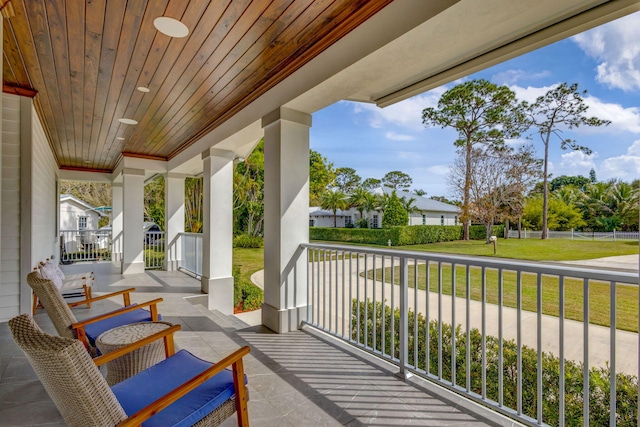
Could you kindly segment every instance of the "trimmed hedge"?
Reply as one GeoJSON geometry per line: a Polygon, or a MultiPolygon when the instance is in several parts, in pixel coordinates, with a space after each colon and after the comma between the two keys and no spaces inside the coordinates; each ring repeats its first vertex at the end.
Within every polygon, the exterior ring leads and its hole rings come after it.
{"type": "Polygon", "coordinates": [[[233,248],[259,248],[263,247],[264,242],[262,236],[251,236],[246,234],[242,234],[237,236],[233,238],[233,248]]]}
{"type": "Polygon", "coordinates": [[[240,269],[238,266],[234,266],[232,272],[234,280],[234,306],[238,306],[242,302],[242,307],[244,311],[249,311],[261,308],[264,298],[264,291],[252,283],[241,278],[240,269]]]}
{"type": "MultiPolygon", "coordinates": [[[[435,243],[449,241],[462,240],[463,226],[415,225],[413,226],[398,226],[381,229],[368,229],[326,228],[310,227],[310,239],[315,240],[370,244],[387,246],[390,239],[392,246],[400,246],[435,243]]],[[[486,240],[485,226],[475,225],[470,227],[470,239],[475,240],[486,240]]],[[[501,237],[504,231],[504,225],[493,226],[494,234],[501,237]]]]}
{"type": "MultiPolygon", "coordinates": [[[[583,426],[583,383],[582,364],[565,359],[565,395],[560,397],[559,384],[559,358],[550,353],[542,352],[543,401],[543,422],[552,426],[559,425],[559,400],[565,398],[565,426],[583,426]]],[[[375,349],[399,358],[399,341],[400,320],[399,309],[394,310],[393,315],[389,306],[384,304],[385,346],[382,350],[383,303],[376,301],[375,308],[371,301],[359,302],[354,299],[352,303],[352,339],[364,345],[366,324],[366,344],[372,347],[375,339],[375,349]],[[394,348],[392,353],[391,324],[393,318],[394,325],[394,348]],[[376,326],[376,337],[372,336],[374,321],[376,326]]],[[[451,382],[451,362],[453,352],[456,361],[456,384],[466,388],[466,333],[458,326],[453,330],[451,325],[442,323],[441,327],[442,339],[442,379],[451,382]],[[452,352],[452,338],[454,332],[456,339],[455,351],[452,352]]],[[[590,404],[589,424],[593,426],[609,425],[610,367],[591,367],[589,380],[590,388],[589,400],[590,404]]],[[[637,427],[638,377],[618,372],[616,376],[616,420],[618,426],[637,427]]],[[[522,394],[523,414],[533,417],[537,415],[537,353],[533,348],[522,346],[522,394]]],[[[503,389],[504,405],[514,409],[517,405],[517,346],[514,340],[503,340],[503,389]]],[[[408,361],[413,364],[416,347],[418,369],[426,370],[427,347],[426,343],[427,321],[419,312],[417,320],[418,332],[414,333],[415,312],[408,310],[408,361]],[[419,342],[414,342],[416,336],[419,342]]],[[[488,398],[497,401],[499,394],[498,380],[499,366],[498,361],[499,339],[492,336],[486,336],[486,389],[488,398]]],[[[482,334],[474,327],[470,332],[470,378],[471,390],[476,393],[482,393],[482,334]]],[[[429,339],[428,348],[430,373],[437,373],[440,362],[438,358],[438,346],[440,326],[436,320],[428,322],[429,339]]]]}

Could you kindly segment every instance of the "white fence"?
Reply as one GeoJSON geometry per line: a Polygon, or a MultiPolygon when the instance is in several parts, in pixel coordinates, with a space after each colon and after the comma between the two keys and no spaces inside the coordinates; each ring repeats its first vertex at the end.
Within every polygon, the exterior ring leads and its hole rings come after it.
{"type": "MultiPolygon", "coordinates": [[[[639,240],[639,231],[632,232],[618,231],[614,230],[613,232],[580,232],[572,230],[570,231],[548,231],[548,238],[553,238],[577,240],[592,240],[590,241],[603,240],[613,241],[622,240],[639,240]]],[[[541,231],[522,229],[520,236],[522,238],[528,238],[541,239],[541,231]]],[[[517,230],[509,230],[508,238],[518,238],[519,236],[517,230]]]]}
{"type": "Polygon", "coordinates": [[[86,261],[111,260],[112,248],[111,230],[81,229],[83,230],[64,230],[60,231],[60,258],[63,263],[86,261]]]}
{"type": "Polygon", "coordinates": [[[165,231],[146,231],[144,235],[144,255],[145,269],[164,269],[165,251],[165,231]]]}

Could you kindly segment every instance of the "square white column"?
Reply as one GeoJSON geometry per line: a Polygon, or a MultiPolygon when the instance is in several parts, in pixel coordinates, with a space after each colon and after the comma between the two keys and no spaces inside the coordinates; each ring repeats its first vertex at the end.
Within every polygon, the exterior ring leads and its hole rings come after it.
{"type": "Polygon", "coordinates": [[[123,184],[114,182],[111,186],[112,190],[112,221],[111,219],[112,235],[111,239],[112,245],[112,263],[122,268],[123,234],[123,184]]]}
{"type": "Polygon", "coordinates": [[[234,286],[232,274],[233,205],[233,165],[234,153],[226,150],[209,149],[202,154],[204,167],[203,176],[203,252],[201,285],[202,291],[208,293],[208,308],[218,310],[225,314],[233,314],[234,286]]]}
{"type": "Polygon", "coordinates": [[[145,269],[143,252],[144,248],[144,234],[143,230],[144,212],[144,170],[124,168],[123,173],[123,255],[122,274],[131,274],[144,273],[145,269]]]}
{"type": "Polygon", "coordinates": [[[265,131],[265,206],[264,291],[265,299],[262,311],[262,321],[264,325],[276,332],[283,333],[299,329],[301,321],[307,319],[307,259],[306,250],[301,249],[300,244],[309,242],[309,131],[311,124],[311,116],[305,113],[280,107],[262,119],[262,125],[265,131]]]}
{"type": "Polygon", "coordinates": [[[181,174],[168,173],[165,179],[165,270],[170,271],[178,270],[182,254],[182,250],[180,234],[184,232],[185,214],[185,176],[181,174]]]}

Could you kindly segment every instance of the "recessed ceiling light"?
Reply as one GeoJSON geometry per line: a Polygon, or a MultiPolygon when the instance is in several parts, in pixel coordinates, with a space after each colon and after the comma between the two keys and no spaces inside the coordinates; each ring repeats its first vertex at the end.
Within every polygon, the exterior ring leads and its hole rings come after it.
{"type": "Polygon", "coordinates": [[[157,30],[166,35],[171,37],[180,38],[187,36],[189,34],[189,30],[186,25],[179,21],[173,18],[162,16],[164,17],[159,17],[154,20],[154,25],[157,30]]]}
{"type": "Polygon", "coordinates": [[[150,90],[148,87],[147,87],[141,86],[137,88],[138,91],[146,93],[151,91],[150,90]]]}
{"type": "Polygon", "coordinates": [[[135,120],[127,118],[121,118],[119,119],[118,119],[120,123],[131,125],[135,125],[139,123],[135,120]]]}
{"type": "Polygon", "coordinates": [[[86,160],[85,159],[84,163],[88,164],[92,162],[90,160],[86,160]]]}
{"type": "Polygon", "coordinates": [[[125,138],[123,137],[118,137],[115,139],[120,140],[125,140],[125,138]]]}

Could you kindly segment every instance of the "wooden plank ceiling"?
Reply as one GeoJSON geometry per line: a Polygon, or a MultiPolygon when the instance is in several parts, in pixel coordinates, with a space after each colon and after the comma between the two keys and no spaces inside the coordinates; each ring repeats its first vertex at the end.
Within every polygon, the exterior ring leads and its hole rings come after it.
{"type": "Polygon", "coordinates": [[[122,154],[163,159],[171,158],[264,93],[393,0],[85,0],[12,0],[4,14],[12,15],[4,24],[3,80],[5,92],[29,93],[36,90],[34,102],[61,168],[111,171],[122,154]],[[161,15],[180,19],[191,30],[186,38],[171,38],[155,30],[153,20],[161,15]],[[129,118],[139,121],[137,125],[121,125],[118,118],[129,118]],[[141,86],[148,87],[150,92],[144,93],[137,90],[141,86]]]}

